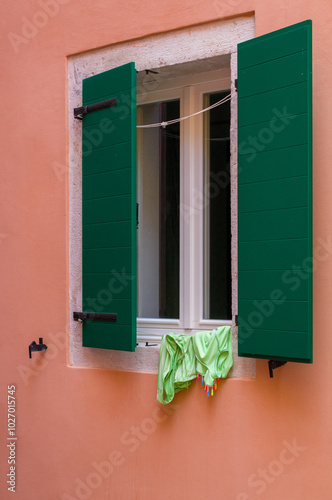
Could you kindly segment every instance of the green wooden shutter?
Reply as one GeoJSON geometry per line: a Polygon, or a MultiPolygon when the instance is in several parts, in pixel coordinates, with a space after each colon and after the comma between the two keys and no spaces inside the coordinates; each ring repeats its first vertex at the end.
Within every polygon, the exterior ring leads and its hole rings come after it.
{"type": "Polygon", "coordinates": [[[134,351],[136,346],[136,72],[134,63],[130,63],[83,80],[83,105],[85,106],[117,97],[117,105],[87,114],[83,118],[82,146],[83,218],[83,312],[117,313],[117,322],[88,320],[83,322],[83,346],[130,351],[134,351]]]}
{"type": "Polygon", "coordinates": [[[239,327],[238,348],[240,356],[270,359],[285,361],[312,362],[312,115],[311,20],[238,44],[238,261],[238,323],[239,327]]]}

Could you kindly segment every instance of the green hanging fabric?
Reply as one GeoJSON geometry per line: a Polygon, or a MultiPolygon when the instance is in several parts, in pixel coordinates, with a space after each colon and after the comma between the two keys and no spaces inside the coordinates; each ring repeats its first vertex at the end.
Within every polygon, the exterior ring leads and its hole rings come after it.
{"type": "Polygon", "coordinates": [[[159,358],[158,379],[157,400],[161,403],[165,404],[171,402],[175,393],[188,388],[191,382],[196,376],[196,362],[193,345],[193,337],[187,335],[171,333],[163,336],[161,345],[159,358]]]}
{"type": "Polygon", "coordinates": [[[196,359],[196,369],[198,374],[204,376],[204,381],[207,386],[213,386],[216,379],[225,378],[233,364],[232,350],[231,327],[229,326],[224,326],[212,331],[197,332],[193,338],[193,343],[196,359]]]}
{"type": "Polygon", "coordinates": [[[224,326],[211,331],[198,332],[193,336],[171,333],[163,336],[160,350],[158,375],[157,399],[161,404],[166,404],[172,401],[175,393],[188,388],[194,378],[202,376],[202,385],[205,381],[205,393],[213,395],[213,391],[216,387],[216,381],[220,378],[225,378],[233,364],[231,330],[231,326],[224,326]]]}

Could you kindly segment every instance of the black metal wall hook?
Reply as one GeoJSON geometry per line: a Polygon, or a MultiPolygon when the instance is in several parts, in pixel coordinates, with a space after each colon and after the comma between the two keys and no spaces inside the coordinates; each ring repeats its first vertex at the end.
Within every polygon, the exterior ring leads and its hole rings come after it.
{"type": "Polygon", "coordinates": [[[31,358],[31,352],[40,351],[44,351],[47,349],[47,345],[43,343],[43,338],[39,338],[39,343],[37,344],[34,340],[29,346],[29,358],[31,358]]]}
{"type": "Polygon", "coordinates": [[[270,378],[273,378],[273,370],[286,364],[286,361],[273,360],[269,360],[268,363],[270,378]]]}

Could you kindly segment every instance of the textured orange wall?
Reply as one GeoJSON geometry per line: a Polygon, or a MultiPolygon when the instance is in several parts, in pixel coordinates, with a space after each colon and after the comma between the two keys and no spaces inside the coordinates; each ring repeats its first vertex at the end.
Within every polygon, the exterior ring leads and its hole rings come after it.
{"type": "Polygon", "coordinates": [[[12,498],[6,484],[7,465],[7,385],[16,384],[17,412],[17,500],[71,500],[75,499],[114,500],[244,500],[260,498],[271,500],[326,500],[332,498],[331,485],[332,336],[330,331],[332,322],[332,234],[331,159],[332,5],[329,0],[278,0],[222,0],[208,2],[199,0],[122,1],[116,0],[19,0],[1,3],[1,120],[2,158],[0,172],[0,247],[1,358],[0,499],[12,498]],[[255,11],[256,35],[262,34],[309,18],[313,19],[314,103],[314,249],[327,242],[328,249],[314,274],[314,365],[289,364],[276,371],[274,380],[268,379],[267,362],[257,361],[257,380],[227,379],[214,398],[206,398],[197,385],[178,395],[171,407],[159,410],[156,401],[156,376],[112,371],[72,368],[68,364],[68,242],[67,101],[66,56],[114,43],[255,11]],[[50,349],[28,360],[28,344],[43,336],[50,349]]]}

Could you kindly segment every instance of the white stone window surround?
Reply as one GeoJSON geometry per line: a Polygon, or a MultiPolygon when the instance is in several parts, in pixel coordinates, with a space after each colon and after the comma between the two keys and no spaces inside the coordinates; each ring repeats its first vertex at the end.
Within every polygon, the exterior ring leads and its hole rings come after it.
{"type": "MultiPolygon", "coordinates": [[[[82,326],[73,320],[73,311],[82,311],[82,264],[81,255],[82,221],[81,198],[81,167],[82,163],[81,144],[81,123],[73,118],[73,109],[82,104],[82,79],[133,61],[137,70],[154,69],[222,56],[230,56],[231,90],[234,91],[234,83],[237,76],[237,44],[255,37],[254,16],[246,17],[214,22],[198,26],[151,36],[137,40],[125,42],[68,57],[68,109],[69,131],[69,279],[70,323],[69,361],[72,366],[158,373],[159,347],[147,347],[141,342],[134,353],[82,347],[82,326]]],[[[232,289],[233,315],[238,312],[233,309],[237,302],[237,215],[236,211],[237,189],[237,101],[233,99],[231,105],[231,188],[232,204],[231,209],[232,231],[232,289]]],[[[237,357],[237,328],[232,324],[234,365],[229,377],[251,378],[255,377],[255,360],[237,357]]]]}

